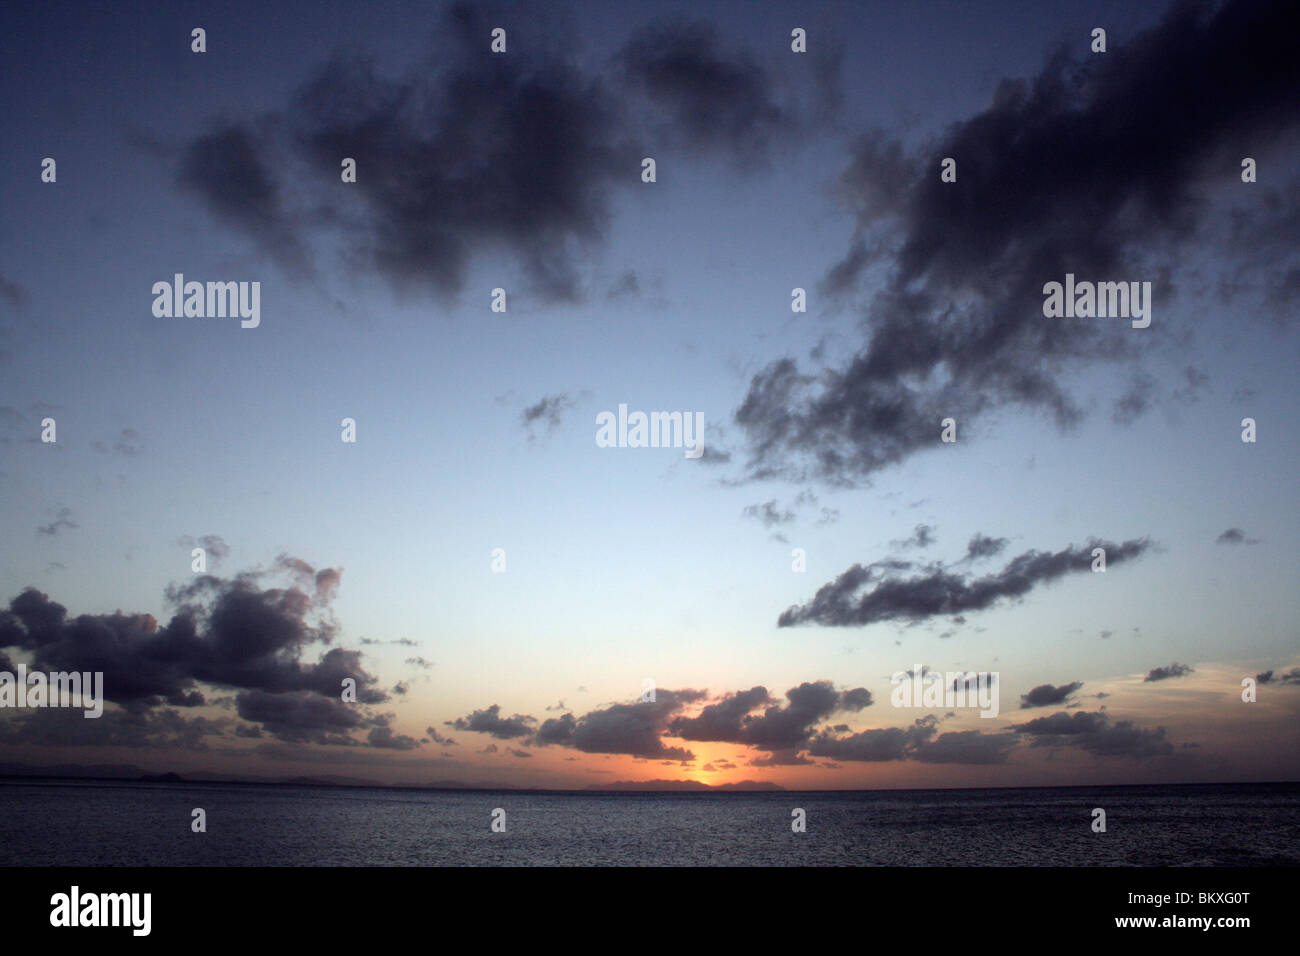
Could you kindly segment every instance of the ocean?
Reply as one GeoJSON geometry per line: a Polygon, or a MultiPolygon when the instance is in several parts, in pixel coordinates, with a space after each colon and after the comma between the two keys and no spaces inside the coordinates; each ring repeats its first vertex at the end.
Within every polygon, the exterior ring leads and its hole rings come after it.
{"type": "Polygon", "coordinates": [[[0,866],[445,866],[1300,866],[1300,784],[1257,784],[854,792],[640,793],[432,790],[228,784],[12,779],[0,782],[0,866]],[[206,813],[206,833],[191,832],[192,810],[206,813]],[[1106,811],[1106,833],[1093,832],[1093,808],[1106,811]],[[791,831],[796,807],[805,812],[806,832],[791,831]],[[492,832],[493,812],[504,809],[505,832],[492,832]]]}

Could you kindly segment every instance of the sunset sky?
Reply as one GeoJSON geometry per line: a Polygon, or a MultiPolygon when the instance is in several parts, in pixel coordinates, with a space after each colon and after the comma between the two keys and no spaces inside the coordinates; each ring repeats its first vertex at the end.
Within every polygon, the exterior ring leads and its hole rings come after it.
{"type": "Polygon", "coordinates": [[[104,717],[57,709],[0,711],[0,767],[129,764],[154,772],[569,788],[664,780],[835,789],[1300,779],[1300,447],[1296,427],[1300,284],[1300,12],[1290,3],[890,3],[313,3],[7,4],[0,8],[5,145],[0,160],[0,669],[104,671],[104,717]],[[915,667],[998,673],[999,713],[892,706],[890,676],[915,667]],[[596,418],[619,409],[703,413],[705,452],[596,445],[596,418]],[[1152,319],[1044,317],[1043,284],[1078,280],[1152,283],[1152,319]],[[185,280],[260,282],[260,320],[154,316],[153,284],[185,280]],[[1242,679],[1259,675],[1255,703],[1242,702],[1242,679]],[[196,546],[207,547],[207,574],[190,569],[196,546]],[[339,699],[347,676],[361,689],[356,704],[339,699]]]}

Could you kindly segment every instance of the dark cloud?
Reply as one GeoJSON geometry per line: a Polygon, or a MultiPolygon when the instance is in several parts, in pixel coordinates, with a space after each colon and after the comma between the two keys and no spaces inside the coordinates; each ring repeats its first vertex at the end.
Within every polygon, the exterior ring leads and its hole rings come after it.
{"type": "Polygon", "coordinates": [[[1077,711],[1072,714],[1062,711],[1049,716],[1040,717],[1008,728],[1012,732],[1029,736],[1034,747],[1074,747],[1097,756],[1127,756],[1141,758],[1160,756],[1173,752],[1173,746],[1165,738],[1165,728],[1159,727],[1154,730],[1139,728],[1130,721],[1118,721],[1112,724],[1105,713],[1077,711]]]}
{"type": "Polygon", "coordinates": [[[974,731],[944,733],[936,736],[937,719],[933,714],[916,720],[909,728],[877,728],[837,737],[834,728],[823,729],[811,742],[807,752],[813,756],[848,762],[881,762],[911,760],[929,763],[992,764],[1004,762],[1008,752],[1016,746],[1016,738],[1007,735],[974,731]]]}
{"type": "MultiPolygon", "coordinates": [[[[211,718],[185,715],[174,709],[164,708],[148,711],[137,711],[106,709],[100,717],[87,720],[80,708],[46,708],[20,712],[11,719],[0,721],[0,743],[13,745],[22,744],[44,747],[157,747],[204,751],[208,749],[207,737],[227,737],[235,721],[227,717],[211,718]]],[[[244,737],[236,726],[233,732],[244,737]]]]}
{"type": "MultiPolygon", "coordinates": [[[[518,6],[508,11],[510,54],[492,55],[486,41],[498,15],[482,4],[452,3],[444,7],[431,59],[397,76],[372,58],[339,54],[305,80],[284,109],[254,119],[217,124],[183,149],[177,177],[182,187],[200,197],[219,220],[246,235],[294,275],[314,272],[306,230],[331,228],[346,236],[346,261],[382,276],[396,287],[450,296],[461,292],[474,259],[504,251],[519,262],[533,291],[546,302],[578,302],[586,296],[577,262],[606,238],[612,189],[639,187],[645,136],[663,151],[684,150],[728,155],[738,167],[762,162],[772,142],[782,141],[800,114],[778,105],[776,80],[744,52],[725,50],[717,31],[704,24],[679,21],[656,24],[632,36],[606,67],[586,75],[576,68],[572,48],[547,38],[557,36],[554,18],[518,6]],[[340,183],[342,158],[356,159],[357,182],[340,183]],[[322,202],[318,186],[332,182],[337,198],[322,202]]],[[[833,50],[814,80],[826,92],[839,62],[833,50]]],[[[635,293],[640,283],[628,270],[608,293],[616,297],[635,293]]]]}
{"type": "Polygon", "coordinates": [[[1271,669],[1256,675],[1256,683],[1263,684],[1277,683],[1288,685],[1300,685],[1300,666],[1284,673],[1279,674],[1271,669]]]}
{"type": "Polygon", "coordinates": [[[977,532],[968,543],[966,555],[966,559],[971,561],[999,555],[1010,541],[1006,538],[994,538],[977,532]]]}
{"type": "Polygon", "coordinates": [[[908,539],[894,540],[890,542],[892,548],[924,548],[934,543],[934,528],[925,524],[917,524],[912,535],[908,539]]]}
{"type": "Polygon", "coordinates": [[[46,536],[54,536],[62,529],[66,528],[71,529],[79,528],[79,524],[73,519],[73,512],[68,507],[61,507],[53,521],[37,528],[38,534],[46,536]]]}
{"type": "Polygon", "coordinates": [[[1234,527],[1226,530],[1218,536],[1215,543],[1226,544],[1242,544],[1253,545],[1259,543],[1259,539],[1250,538],[1240,529],[1234,527]]]}
{"type": "Polygon", "coordinates": [[[673,735],[682,739],[704,741],[727,740],[735,741],[740,737],[742,725],[751,711],[774,700],[765,687],[755,686],[749,690],[732,693],[717,703],[706,705],[698,716],[692,718],[678,717],[669,725],[673,735]]]}
{"type": "Polygon", "coordinates": [[[545,396],[535,404],[527,407],[522,411],[520,419],[522,424],[529,429],[538,422],[545,422],[550,430],[558,428],[561,423],[562,413],[573,406],[573,402],[565,392],[556,394],[545,396]]]}
{"type": "Polygon", "coordinates": [[[485,709],[473,711],[469,716],[444,723],[458,730],[488,734],[501,739],[509,739],[528,736],[534,732],[535,717],[517,714],[507,718],[500,717],[500,705],[494,704],[485,709]]]}
{"type": "Polygon", "coordinates": [[[1175,662],[1167,667],[1158,667],[1151,669],[1144,678],[1144,682],[1151,682],[1180,677],[1193,672],[1193,668],[1189,666],[1181,664],[1175,662]]]}
{"type": "Polygon", "coordinates": [[[606,83],[579,74],[564,57],[523,41],[521,16],[513,16],[510,55],[497,57],[488,52],[489,12],[476,5],[452,4],[445,8],[436,45],[439,58],[393,78],[371,58],[337,55],[302,86],[284,112],[263,119],[256,136],[245,123],[223,126],[190,145],[182,164],[181,182],[202,195],[218,218],[248,234],[294,272],[308,272],[310,253],[298,222],[346,230],[352,263],[380,274],[396,286],[452,295],[461,291],[472,258],[502,248],[516,255],[534,288],[545,300],[572,302],[581,298],[581,283],[574,262],[574,245],[592,245],[602,238],[608,217],[606,192],[613,182],[639,183],[639,152],[619,130],[617,102],[606,83]],[[308,180],[332,181],[345,192],[338,201],[323,205],[302,190],[293,209],[273,168],[290,168],[305,163],[308,180]],[[344,156],[357,160],[357,183],[338,183],[344,156]]]}
{"type": "Polygon", "coordinates": [[[545,720],[533,741],[538,745],[560,745],[589,753],[608,754],[625,754],[647,758],[689,761],[695,759],[692,752],[682,748],[665,746],[662,739],[669,726],[669,721],[686,706],[706,696],[704,691],[656,689],[654,700],[615,704],[588,713],[579,718],[569,714],[545,720]]]}
{"type": "Polygon", "coordinates": [[[910,754],[911,759],[927,763],[982,765],[1004,763],[1008,752],[1018,744],[1015,738],[1002,734],[987,733],[973,730],[940,734],[936,737],[917,744],[910,754]]]}
{"type": "MultiPolygon", "coordinates": [[[[1300,176],[1292,175],[1289,179],[1278,181],[1272,186],[1260,182],[1261,194],[1255,202],[1243,208],[1229,210],[1230,231],[1229,236],[1231,243],[1260,243],[1269,249],[1289,246],[1293,251],[1300,248],[1300,176]]],[[[1279,263],[1273,256],[1240,259],[1234,272],[1220,281],[1220,293],[1226,301],[1245,290],[1262,287],[1265,293],[1262,304],[1267,311],[1272,311],[1280,325],[1293,312],[1289,308],[1300,298],[1300,265],[1279,263]]],[[[1248,386],[1234,390],[1233,400],[1250,400],[1256,391],[1248,386]]]]}
{"type": "Polygon", "coordinates": [[[192,551],[196,546],[204,549],[207,561],[215,568],[230,554],[230,548],[221,536],[209,534],[197,539],[186,535],[177,540],[180,546],[188,551],[192,551]]]}
{"type": "Polygon", "coordinates": [[[245,122],[215,128],[191,142],[183,153],[177,173],[177,185],[199,197],[218,220],[244,233],[254,240],[260,253],[269,257],[293,276],[306,276],[313,272],[305,246],[292,225],[271,145],[273,140],[264,124],[258,129],[245,122]]]}
{"type": "Polygon", "coordinates": [[[765,527],[790,523],[795,520],[796,516],[793,511],[787,510],[782,511],[778,506],[776,500],[772,499],[760,505],[754,504],[746,506],[743,511],[743,516],[760,520],[765,527]]]}
{"type": "MultiPolygon", "coordinates": [[[[1003,80],[986,110],[955,124],[915,156],[877,132],[862,136],[840,186],[859,227],[846,258],[827,273],[827,287],[847,291],[878,266],[877,291],[864,307],[867,339],[847,363],[815,372],[803,371],[792,358],[778,359],[754,375],[734,418],[749,438],[748,479],[815,479],[854,485],[887,466],[940,443],[940,419],[953,416],[961,426],[996,408],[1010,406],[1047,414],[1063,429],[1080,422],[1083,410],[1064,382],[1076,366],[1136,359],[1138,337],[1126,321],[1045,319],[1042,286],[1073,272],[1082,279],[1150,279],[1156,299],[1155,323],[1171,292],[1166,277],[1209,213],[1203,189],[1233,182],[1243,142],[1258,152],[1283,141],[1300,118],[1300,63],[1292,39],[1300,28],[1300,9],[1288,1],[1234,0],[1215,10],[1207,3],[1175,3],[1158,26],[1079,63],[1062,47],[1031,81],[1003,80]],[[942,156],[957,159],[957,182],[941,183],[937,167],[942,156]]],[[[1294,254],[1294,242],[1257,243],[1252,233],[1249,256],[1268,262],[1294,254]]],[[[1145,399],[1137,395],[1120,413],[1136,412],[1145,399]]]]}
{"type": "Polygon", "coordinates": [[[368,743],[373,747],[382,749],[403,750],[411,750],[419,747],[419,741],[407,735],[395,734],[389,726],[381,726],[372,728],[367,737],[368,743]]]}
{"type": "Polygon", "coordinates": [[[727,152],[738,167],[745,168],[764,160],[772,141],[788,134],[794,121],[776,100],[774,84],[759,63],[742,52],[724,51],[718,30],[706,23],[677,20],[653,24],[634,35],[624,47],[619,58],[627,88],[644,95],[667,119],[654,127],[652,141],[672,147],[727,152]]]}
{"type": "Polygon", "coordinates": [[[795,766],[814,765],[815,761],[809,759],[801,754],[797,748],[778,748],[767,753],[756,757],[748,761],[749,765],[762,767],[795,766]]]}
{"type": "Polygon", "coordinates": [[[1092,539],[1082,548],[1069,547],[1055,553],[1028,551],[1012,559],[1000,572],[977,578],[934,566],[920,576],[907,579],[892,577],[878,580],[873,569],[880,565],[853,565],[834,581],[821,587],[808,605],[790,607],[779,616],[778,625],[784,627],[811,622],[827,626],[859,626],[886,620],[922,620],[936,616],[985,609],[1004,599],[1021,597],[1037,586],[1069,574],[1091,570],[1093,547],[1105,548],[1107,567],[1138,557],[1152,546],[1146,538],[1118,544],[1092,539]],[[861,588],[874,582],[876,586],[858,595],[861,588]]]}
{"type": "Polygon", "coordinates": [[[365,728],[370,722],[364,712],[343,702],[337,697],[325,697],[303,691],[272,693],[260,690],[242,692],[237,698],[237,713],[244,720],[261,725],[274,736],[289,742],[307,742],[330,745],[354,746],[358,742],[350,735],[352,731],[365,728]]]}
{"type": "Polygon", "coordinates": [[[453,746],[458,745],[456,740],[442,736],[434,727],[430,726],[426,728],[426,733],[432,742],[445,746],[453,746]]]}
{"type": "Polygon", "coordinates": [[[572,713],[566,713],[557,718],[548,718],[540,727],[534,739],[535,744],[542,746],[555,744],[564,745],[572,740],[577,722],[572,713]]]}
{"type": "Polygon", "coordinates": [[[904,760],[908,751],[932,732],[931,728],[914,726],[906,729],[896,728],[872,729],[849,735],[837,737],[830,730],[824,730],[810,741],[808,752],[811,756],[831,758],[838,761],[875,762],[904,760]]]}
{"type": "Polygon", "coordinates": [[[428,669],[434,667],[434,662],[428,660],[420,656],[407,658],[404,663],[424,669],[428,669]]]}
{"type": "Polygon", "coordinates": [[[710,446],[706,445],[704,449],[703,453],[697,461],[703,464],[710,465],[721,465],[730,463],[732,455],[729,451],[715,449],[710,446]]]}
{"type": "Polygon", "coordinates": [[[1039,685],[1026,694],[1021,696],[1021,709],[1058,705],[1064,702],[1072,694],[1083,686],[1083,682],[1075,681],[1058,687],[1048,684],[1039,685]]]}
{"type": "Polygon", "coordinates": [[[872,704],[872,695],[866,688],[838,692],[830,681],[806,682],[787,690],[785,704],[774,698],[761,686],[725,696],[722,700],[705,706],[696,717],[677,717],[667,726],[671,735],[689,741],[739,743],[770,752],[767,762],[795,763],[795,752],[809,745],[815,725],[836,713],[857,712],[872,704]],[[761,707],[761,713],[751,713],[761,707]]]}
{"type": "Polygon", "coordinates": [[[376,724],[367,706],[389,699],[361,664],[359,651],[330,647],[314,663],[302,660],[312,645],[329,645],[336,630],[321,602],[331,594],[337,575],[321,573],[302,563],[317,591],[314,597],[296,587],[262,589],[257,582],[267,574],[286,572],[282,566],[271,572],[247,572],[229,580],[202,574],[187,584],[168,587],[167,598],[178,610],[164,627],[148,614],[83,615],[69,619],[65,608],[34,588],[25,589],[0,614],[0,647],[17,647],[32,653],[34,669],[104,672],[104,698],[133,713],[145,713],[167,705],[185,708],[206,704],[203,687],[236,688],[238,715],[286,739],[338,743],[348,731],[376,724]],[[356,681],[356,705],[341,702],[344,678],[356,681]]]}

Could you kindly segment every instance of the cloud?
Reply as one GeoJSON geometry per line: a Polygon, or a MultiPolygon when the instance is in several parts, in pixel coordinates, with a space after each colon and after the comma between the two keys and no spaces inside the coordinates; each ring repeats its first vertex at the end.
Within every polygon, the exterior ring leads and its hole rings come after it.
{"type": "Polygon", "coordinates": [[[442,736],[434,727],[430,726],[426,728],[426,733],[432,742],[445,746],[454,746],[458,745],[456,740],[442,736]]]}
{"type": "Polygon", "coordinates": [[[364,728],[372,722],[362,710],[350,706],[337,697],[326,697],[303,691],[272,693],[260,690],[245,691],[237,696],[237,713],[244,720],[261,725],[276,737],[289,742],[307,742],[325,745],[355,746],[357,742],[350,733],[364,728]]]}
{"type": "Polygon", "coordinates": [[[706,465],[722,465],[730,463],[732,456],[730,451],[716,449],[710,446],[706,445],[703,453],[697,461],[706,465]]]}
{"type": "Polygon", "coordinates": [[[918,620],[987,608],[1004,599],[1021,597],[1036,587],[1068,574],[1091,570],[1093,548],[1104,547],[1108,567],[1136,558],[1152,547],[1146,538],[1118,544],[1092,539],[1082,549],[1071,546],[1055,553],[1028,551],[1012,559],[1000,572],[977,578],[934,566],[919,577],[878,579],[874,569],[882,564],[852,566],[834,581],[821,587],[808,605],[790,607],[777,618],[780,628],[813,622],[825,626],[858,626],[889,620],[918,620]],[[871,582],[876,586],[858,595],[858,591],[871,582]]]}
{"type": "Polygon", "coordinates": [[[760,505],[752,504],[745,507],[742,513],[745,517],[753,518],[762,522],[765,527],[790,523],[795,520],[796,516],[792,511],[788,510],[783,511],[778,508],[776,500],[772,499],[760,505]]]}
{"type": "Polygon", "coordinates": [[[574,261],[575,245],[595,245],[604,235],[610,184],[639,182],[639,152],[621,130],[619,103],[606,82],[580,74],[561,51],[547,53],[544,42],[526,42],[528,12],[514,12],[509,56],[485,55],[490,13],[478,6],[457,2],[444,8],[435,59],[392,78],[370,57],[337,55],[311,76],[281,112],[262,118],[255,135],[247,122],[222,126],[191,144],[182,163],[181,182],[202,196],[219,219],[248,235],[294,273],[311,272],[311,251],[297,224],[337,227],[347,232],[351,262],[402,289],[420,289],[444,297],[459,293],[474,257],[503,249],[516,255],[533,287],[545,301],[578,302],[582,285],[574,261]],[[273,169],[305,166],[308,179],[324,175],[338,183],[342,156],[357,160],[357,178],[342,201],[325,206],[304,190],[289,198],[273,169]]]}
{"type": "Polygon", "coordinates": [[[813,756],[848,762],[882,762],[912,760],[928,763],[993,764],[1004,762],[1007,754],[1016,746],[1016,739],[1007,735],[974,731],[944,733],[936,736],[937,717],[929,714],[906,728],[876,728],[836,737],[835,728],[823,729],[811,742],[807,752],[813,756]]]}
{"type": "Polygon", "coordinates": [[[1146,758],[1172,753],[1174,748],[1165,738],[1165,728],[1159,727],[1154,730],[1139,728],[1130,721],[1118,721],[1111,725],[1106,713],[1077,711],[1072,714],[1062,711],[1049,716],[1039,717],[1022,724],[1011,725],[1007,730],[1029,736],[1034,747],[1074,747],[1097,756],[1123,756],[1146,758]]]}
{"type": "Polygon", "coordinates": [[[403,750],[411,750],[419,747],[419,742],[408,735],[395,734],[388,726],[374,727],[366,737],[371,746],[382,749],[403,750]]]}
{"type": "MultiPolygon", "coordinates": [[[[509,56],[488,55],[485,43],[497,15],[481,4],[451,3],[444,7],[431,58],[396,76],[374,57],[338,54],[310,74],[283,108],[253,119],[217,123],[183,148],[176,179],[183,189],[200,198],[219,221],[244,234],[292,275],[311,276],[317,271],[306,230],[333,229],[346,238],[346,261],[396,287],[451,297],[461,293],[474,260],[504,252],[520,264],[532,292],[549,304],[584,300],[586,283],[577,263],[606,240],[612,190],[639,187],[645,137],[662,150],[724,155],[740,169],[763,162],[771,144],[784,141],[801,112],[778,104],[777,81],[746,53],[724,49],[716,30],[704,23],[664,21],[635,33],[604,67],[583,73],[568,42],[553,42],[554,20],[522,7],[510,9],[509,56]],[[342,157],[356,159],[357,179],[326,203],[304,183],[339,179],[342,157]]],[[[815,82],[823,93],[833,92],[838,55],[819,65],[815,82]]],[[[640,283],[629,269],[607,293],[615,298],[636,293],[640,283]]]]}
{"type": "Polygon", "coordinates": [[[906,539],[894,540],[890,542],[891,547],[897,549],[914,547],[919,548],[924,548],[934,543],[934,528],[925,524],[916,524],[913,535],[906,539]]]}
{"type": "Polygon", "coordinates": [[[282,184],[276,171],[280,165],[270,150],[271,132],[263,122],[257,129],[250,123],[238,123],[217,128],[196,138],[184,149],[176,175],[177,185],[197,196],[217,219],[252,238],[260,253],[270,258],[292,275],[301,277],[314,273],[307,249],[291,224],[292,217],[286,206],[282,184]]]}
{"type": "Polygon", "coordinates": [[[142,747],[177,748],[194,751],[208,751],[207,737],[225,738],[235,722],[229,717],[209,718],[185,715],[175,709],[167,708],[142,712],[108,709],[98,718],[87,720],[80,708],[48,708],[22,711],[0,723],[0,744],[43,747],[142,747]]]}
{"type": "Polygon", "coordinates": [[[509,739],[528,736],[534,732],[533,725],[538,721],[530,716],[516,714],[508,718],[500,717],[500,705],[494,704],[485,709],[473,711],[469,716],[444,723],[458,730],[488,734],[501,739],[509,739]]]}
{"type": "Polygon", "coordinates": [[[406,664],[415,666],[424,669],[428,669],[434,667],[434,662],[428,660],[421,656],[417,656],[415,657],[407,658],[405,661],[406,664]]]}
{"type": "Polygon", "coordinates": [[[727,695],[717,702],[706,705],[696,717],[676,717],[667,727],[671,735],[688,741],[737,743],[768,751],[770,756],[762,759],[765,764],[807,762],[795,757],[795,752],[807,746],[812,739],[814,726],[833,714],[861,711],[872,704],[872,695],[865,687],[839,692],[829,680],[803,683],[786,691],[786,703],[772,697],[762,685],[727,695]],[[761,714],[752,712],[761,707],[761,714]]]}
{"type": "Polygon", "coordinates": [[[1271,669],[1256,675],[1256,680],[1258,684],[1266,684],[1275,683],[1287,685],[1300,685],[1300,667],[1296,667],[1288,672],[1279,674],[1271,669]]]}
{"type": "Polygon", "coordinates": [[[61,507],[53,521],[37,528],[38,534],[46,536],[54,536],[63,528],[75,529],[79,528],[79,524],[73,520],[73,512],[68,507],[61,507]]]}
{"type": "Polygon", "coordinates": [[[1008,752],[1018,744],[1016,740],[1004,734],[994,734],[971,730],[967,731],[942,733],[933,739],[918,743],[910,754],[912,760],[928,763],[946,763],[976,765],[998,764],[1004,763],[1008,752]]]}
{"type": "Polygon", "coordinates": [[[1083,682],[1075,681],[1058,687],[1048,684],[1039,685],[1026,694],[1021,696],[1021,709],[1058,705],[1064,702],[1072,694],[1083,686],[1083,682]]]}
{"type": "Polygon", "coordinates": [[[1248,538],[1242,530],[1234,527],[1226,530],[1218,536],[1215,543],[1232,545],[1241,544],[1253,545],[1259,543],[1259,539],[1252,538],[1248,538]]]}
{"type": "Polygon", "coordinates": [[[524,409],[520,417],[521,422],[526,428],[531,429],[533,425],[540,421],[544,421],[550,431],[560,427],[562,413],[573,406],[573,402],[565,392],[557,394],[545,396],[535,404],[524,409]]]}
{"type": "Polygon", "coordinates": [[[915,726],[906,729],[894,728],[873,729],[838,737],[829,731],[823,731],[810,741],[808,751],[811,756],[828,757],[837,761],[876,762],[903,760],[909,750],[932,732],[929,728],[915,726]]]}
{"type": "Polygon", "coordinates": [[[993,557],[1002,553],[1009,542],[1007,538],[994,538],[977,532],[968,543],[965,560],[972,561],[987,557],[993,557]]]}
{"type": "Polygon", "coordinates": [[[560,745],[589,753],[608,754],[624,754],[647,758],[687,761],[694,760],[694,753],[682,748],[665,746],[662,739],[672,717],[684,707],[705,697],[704,691],[656,689],[654,700],[615,704],[589,712],[578,719],[569,712],[558,718],[547,719],[540,727],[533,741],[537,746],[560,745]]]}
{"type": "Polygon", "coordinates": [[[185,534],[176,542],[187,551],[191,551],[196,547],[203,547],[206,559],[214,569],[230,554],[231,549],[220,536],[210,534],[197,539],[185,534]]]}
{"type": "MultiPolygon", "coordinates": [[[[1044,319],[1042,285],[1071,273],[1088,280],[1150,277],[1158,303],[1168,301],[1170,273],[1211,212],[1202,192],[1233,180],[1242,142],[1259,152],[1280,143],[1296,127],[1300,77],[1290,39],[1297,27],[1292,5],[1238,0],[1216,9],[1205,3],[1174,3],[1158,25],[1100,57],[1086,55],[1077,63],[1063,46],[1032,80],[1003,80],[986,109],[951,126],[914,156],[876,130],[860,137],[839,188],[858,226],[847,255],[826,274],[830,290],[876,289],[864,305],[865,341],[846,362],[817,371],[803,370],[792,357],[779,358],[755,374],[733,418],[748,438],[747,479],[817,479],[833,484],[855,485],[881,469],[941,444],[939,421],[948,416],[966,424],[1001,406],[1046,414],[1063,430],[1081,421],[1083,410],[1066,383],[1074,370],[1098,363],[1137,362],[1136,334],[1127,322],[1044,319]],[[940,157],[956,158],[958,181],[944,184],[937,173],[940,157]]],[[[1250,255],[1270,264],[1294,255],[1294,238],[1256,244],[1251,231],[1250,255]]],[[[1139,411],[1140,394],[1124,404],[1121,415],[1139,411]]]]}
{"type": "Polygon", "coordinates": [[[757,61],[740,51],[724,51],[718,31],[708,23],[678,19],[661,21],[638,31],[626,44],[618,57],[626,87],[645,96],[667,122],[651,123],[651,140],[671,149],[681,148],[697,151],[713,150],[729,154],[737,168],[746,169],[763,162],[772,142],[787,135],[795,121],[776,100],[774,83],[757,61]]]}
{"type": "Polygon", "coordinates": [[[1167,667],[1158,667],[1151,669],[1144,678],[1144,682],[1151,682],[1180,677],[1193,672],[1193,668],[1189,666],[1181,664],[1175,662],[1167,667]]]}
{"type": "Polygon", "coordinates": [[[32,587],[21,592],[0,615],[0,647],[16,647],[32,653],[34,670],[102,671],[105,699],[137,714],[167,706],[185,708],[207,704],[204,687],[239,690],[235,703],[240,716],[286,739],[338,743],[350,731],[385,723],[366,707],[389,699],[361,664],[361,652],[332,646],[313,663],[303,659],[309,648],[332,643],[337,629],[322,602],[331,592],[332,575],[323,578],[304,562],[310,581],[324,580],[325,593],[313,596],[295,586],[262,588],[258,583],[266,575],[287,573],[285,568],[247,572],[230,579],[200,574],[187,584],[169,586],[165,596],[177,610],[164,627],[150,614],[85,614],[69,619],[66,608],[32,587]],[[348,706],[340,700],[343,679],[355,680],[357,704],[348,706]]]}

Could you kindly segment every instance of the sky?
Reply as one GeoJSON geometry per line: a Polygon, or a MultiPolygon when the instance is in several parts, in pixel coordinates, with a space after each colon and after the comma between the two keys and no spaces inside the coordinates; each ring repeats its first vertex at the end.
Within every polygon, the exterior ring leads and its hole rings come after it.
{"type": "Polygon", "coordinates": [[[541,4],[331,3],[7,4],[0,12],[5,146],[0,152],[0,671],[102,671],[105,709],[0,707],[0,766],[129,766],[230,778],[341,778],[381,783],[528,787],[719,786],[845,789],[1294,780],[1300,775],[1296,370],[1300,292],[1300,22],[1293,4],[1237,3],[699,3],[541,4]],[[895,676],[915,670],[996,676],[997,716],[961,705],[897,706],[895,676]],[[155,284],[257,282],[258,322],[161,310],[155,284]],[[622,408],[704,422],[697,449],[602,442],[600,420],[622,408]],[[1149,315],[1046,315],[1047,284],[1136,282],[1149,315]]]}

